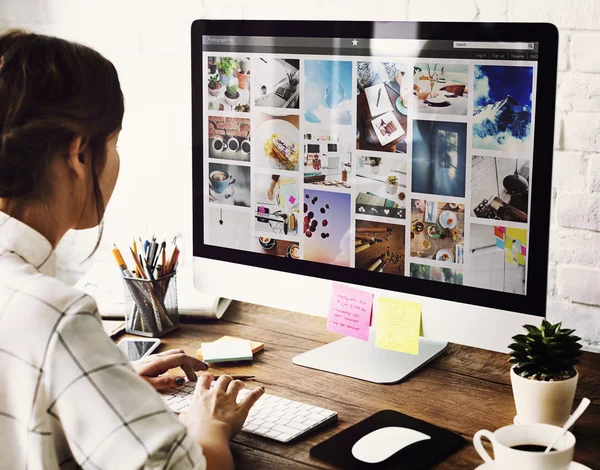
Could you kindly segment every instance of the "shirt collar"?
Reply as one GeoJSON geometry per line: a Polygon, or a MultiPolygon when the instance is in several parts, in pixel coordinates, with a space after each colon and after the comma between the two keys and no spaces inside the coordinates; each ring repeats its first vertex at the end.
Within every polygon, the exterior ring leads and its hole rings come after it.
{"type": "Polygon", "coordinates": [[[32,228],[20,221],[0,211],[0,251],[6,251],[15,253],[42,273],[48,276],[55,277],[56,273],[56,256],[50,242],[41,234],[32,228]]]}

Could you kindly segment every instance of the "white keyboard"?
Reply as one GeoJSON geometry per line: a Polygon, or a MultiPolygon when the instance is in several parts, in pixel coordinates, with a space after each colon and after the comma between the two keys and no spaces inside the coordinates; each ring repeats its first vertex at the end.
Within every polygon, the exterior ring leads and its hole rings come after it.
{"type": "MultiPolygon", "coordinates": [[[[242,431],[266,437],[282,442],[289,442],[308,432],[337,420],[338,416],[337,412],[271,395],[265,393],[250,410],[248,417],[243,426],[242,431]]],[[[177,413],[185,412],[189,406],[195,389],[195,382],[188,382],[180,387],[159,391],[162,397],[171,410],[177,413]]],[[[244,389],[238,395],[238,402],[252,390],[244,389]]]]}

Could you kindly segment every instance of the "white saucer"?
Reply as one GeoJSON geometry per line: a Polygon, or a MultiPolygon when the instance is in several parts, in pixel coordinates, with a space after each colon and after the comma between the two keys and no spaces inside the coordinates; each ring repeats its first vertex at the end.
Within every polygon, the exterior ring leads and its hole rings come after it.
{"type": "Polygon", "coordinates": [[[235,191],[233,186],[229,186],[223,193],[217,193],[209,184],[209,193],[210,199],[209,197],[210,202],[217,202],[227,204],[234,204],[234,200],[233,196],[235,195],[235,191]]]}
{"type": "MultiPolygon", "coordinates": [[[[590,468],[581,464],[574,462],[573,462],[569,465],[568,470],[591,470],[590,468]]],[[[477,470],[492,470],[496,467],[494,463],[490,463],[486,463],[482,464],[475,469],[477,470]]]]}

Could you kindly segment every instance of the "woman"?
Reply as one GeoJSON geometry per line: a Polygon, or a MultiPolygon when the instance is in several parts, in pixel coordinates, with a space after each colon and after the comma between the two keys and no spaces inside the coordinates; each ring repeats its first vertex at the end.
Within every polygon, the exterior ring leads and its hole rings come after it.
{"type": "Polygon", "coordinates": [[[196,380],[195,370],[207,370],[205,364],[178,351],[169,351],[131,365],[103,332],[94,300],[55,279],[55,248],[68,229],[86,229],[99,225],[115,185],[119,170],[119,155],[116,147],[124,111],[124,102],[116,70],[108,60],[89,48],[59,39],[14,30],[0,36],[0,372],[0,448],[3,468],[18,469],[98,468],[103,469],[163,468],[172,469],[233,468],[229,441],[240,429],[251,407],[264,391],[256,388],[240,405],[235,400],[244,384],[224,375],[211,389],[212,374],[201,374],[190,410],[179,418],[170,412],[153,388],[168,387],[184,378],[157,377],[169,369],[180,365],[191,380],[196,380]]]}

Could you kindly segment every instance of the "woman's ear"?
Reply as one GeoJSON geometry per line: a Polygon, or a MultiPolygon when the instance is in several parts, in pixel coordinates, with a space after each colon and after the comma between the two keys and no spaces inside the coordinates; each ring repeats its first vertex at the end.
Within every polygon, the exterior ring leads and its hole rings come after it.
{"type": "Polygon", "coordinates": [[[85,153],[87,149],[87,142],[85,142],[81,136],[75,136],[70,143],[67,159],[67,163],[70,169],[74,172],[78,179],[83,180],[86,178],[88,165],[89,161],[86,157],[85,153]]]}

